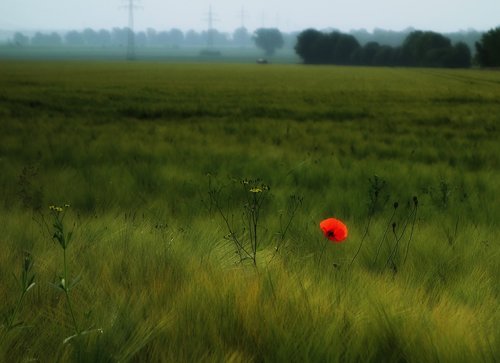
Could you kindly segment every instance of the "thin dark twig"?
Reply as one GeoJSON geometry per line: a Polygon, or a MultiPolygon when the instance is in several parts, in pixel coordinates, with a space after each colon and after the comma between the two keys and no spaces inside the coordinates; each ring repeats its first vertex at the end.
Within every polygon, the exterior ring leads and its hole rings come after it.
{"type": "Polygon", "coordinates": [[[393,223],[392,226],[394,238],[396,241],[395,248],[391,252],[389,255],[389,257],[386,263],[386,267],[391,261],[391,266],[394,272],[398,271],[393,257],[393,252],[394,254],[397,250],[397,247],[400,239],[398,239],[398,237],[396,233],[396,223],[393,223]]]}
{"type": "Polygon", "coordinates": [[[411,241],[413,236],[414,229],[416,221],[417,214],[418,208],[418,200],[417,202],[415,198],[414,200],[415,202],[415,206],[413,219],[412,226],[409,239],[407,245],[405,253],[405,258],[404,256],[403,264],[405,264],[407,259],[411,241]]]}
{"type": "MultiPolygon", "coordinates": [[[[401,234],[397,237],[393,223],[393,230],[394,234],[396,237],[396,242],[394,248],[391,252],[389,256],[389,258],[386,264],[386,265],[390,262],[388,261],[392,259],[393,267],[397,267],[395,265],[394,257],[398,251],[399,243],[405,234],[409,222],[413,214],[414,218],[413,218],[415,222],[416,214],[416,209],[418,204],[418,200],[414,196],[414,201],[415,209],[411,211],[410,215],[406,218],[401,234]]],[[[414,223],[413,221],[412,232],[411,234],[412,236],[413,231],[414,223]]],[[[411,240],[411,236],[410,237],[410,242],[411,240]]]]}
{"type": "Polygon", "coordinates": [[[214,203],[216,209],[219,213],[225,223],[228,230],[230,239],[235,243],[241,261],[245,260],[242,250],[247,257],[251,258],[251,254],[245,249],[243,245],[236,236],[236,234],[233,230],[227,216],[223,211],[218,199],[214,194],[218,191],[212,190],[212,192],[210,195],[214,203]]]}
{"type": "Polygon", "coordinates": [[[359,246],[355,254],[348,267],[349,268],[351,267],[358,255],[361,249],[365,239],[366,238],[368,234],[369,228],[372,218],[373,214],[370,214],[370,217],[367,224],[366,228],[359,246]]]}
{"type": "Polygon", "coordinates": [[[390,252],[389,257],[386,263],[386,267],[390,260],[395,267],[395,263],[394,259],[397,252],[398,251],[399,243],[403,237],[405,233],[408,223],[408,222],[411,217],[411,214],[406,220],[404,225],[402,231],[398,237],[395,230],[395,223],[393,223],[393,233],[395,237],[395,242],[396,240],[394,247],[390,252]]]}
{"type": "Polygon", "coordinates": [[[378,258],[382,245],[386,238],[387,234],[387,233],[396,213],[396,209],[398,208],[394,208],[393,213],[388,223],[383,235],[382,239],[377,248],[377,250],[376,254],[373,264],[374,266],[378,258]]]}

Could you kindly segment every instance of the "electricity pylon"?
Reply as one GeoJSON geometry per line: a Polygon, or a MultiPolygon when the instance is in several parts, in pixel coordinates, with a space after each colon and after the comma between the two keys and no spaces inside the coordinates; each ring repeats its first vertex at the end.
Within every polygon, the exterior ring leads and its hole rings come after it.
{"type": "Polygon", "coordinates": [[[127,51],[126,56],[127,60],[136,60],[135,45],[134,21],[134,10],[140,7],[135,4],[142,0],[123,0],[127,2],[126,8],[128,9],[128,21],[127,44],[127,51]]]}
{"type": "Polygon", "coordinates": [[[213,6],[209,5],[209,9],[206,20],[208,21],[208,22],[207,45],[208,49],[212,49],[214,44],[214,40],[213,38],[214,34],[213,23],[219,20],[215,18],[213,13],[212,11],[212,7],[213,6]]]}

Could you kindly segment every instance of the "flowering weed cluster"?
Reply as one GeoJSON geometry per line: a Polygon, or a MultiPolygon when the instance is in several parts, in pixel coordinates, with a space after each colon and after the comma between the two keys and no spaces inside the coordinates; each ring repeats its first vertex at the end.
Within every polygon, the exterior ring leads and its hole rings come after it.
{"type": "MultiPolygon", "coordinates": [[[[75,278],[70,278],[67,260],[67,250],[73,238],[73,231],[67,231],[65,220],[66,215],[70,205],[68,204],[62,206],[50,205],[49,208],[51,220],[50,224],[45,224],[51,235],[52,239],[57,242],[63,252],[62,267],[62,271],[57,282],[50,284],[54,287],[64,293],[69,313],[70,313],[73,331],[72,335],[63,340],[64,345],[77,337],[96,331],[102,333],[102,329],[96,329],[82,330],[79,325],[74,310],[73,304],[70,293],[80,280],[80,275],[75,278]]],[[[7,316],[5,325],[8,331],[25,325],[22,321],[17,322],[17,318],[21,309],[23,301],[26,295],[35,285],[35,275],[33,271],[34,262],[31,253],[25,251],[21,275],[18,282],[21,292],[18,302],[10,314],[7,316]]]]}
{"type": "Polygon", "coordinates": [[[70,297],[70,293],[79,282],[81,278],[81,274],[75,278],[70,280],[67,259],[67,250],[73,236],[73,231],[66,231],[64,220],[68,209],[71,205],[67,204],[63,207],[51,205],[48,209],[51,211],[53,232],[52,239],[57,241],[63,252],[63,270],[58,282],[52,285],[64,293],[72,321],[73,331],[74,334],[64,339],[63,343],[67,343],[75,338],[82,336],[94,331],[102,333],[102,329],[97,329],[81,330],[74,312],[72,301],[70,297]]]}
{"type": "MultiPolygon", "coordinates": [[[[255,267],[257,264],[257,254],[261,240],[260,234],[261,230],[261,217],[263,206],[267,199],[270,188],[259,179],[245,179],[238,181],[242,189],[241,198],[239,201],[242,205],[243,209],[241,221],[243,226],[239,227],[237,223],[235,223],[235,215],[223,205],[222,187],[214,187],[209,179],[209,192],[210,204],[213,206],[223,220],[228,232],[225,239],[231,242],[235,248],[240,261],[250,260],[255,267]]],[[[280,214],[280,230],[278,233],[278,239],[275,250],[277,252],[284,242],[285,236],[298,209],[302,202],[302,198],[295,196],[291,196],[291,205],[288,210],[286,217],[280,214]]]]}

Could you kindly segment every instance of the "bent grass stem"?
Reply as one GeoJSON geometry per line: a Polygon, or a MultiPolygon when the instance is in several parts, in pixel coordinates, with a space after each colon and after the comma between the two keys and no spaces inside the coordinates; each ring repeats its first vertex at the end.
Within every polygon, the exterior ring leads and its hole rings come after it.
{"type": "Polygon", "coordinates": [[[68,281],[67,276],[67,265],[66,248],[63,249],[64,263],[64,273],[63,271],[64,279],[64,283],[62,284],[62,288],[65,294],[68,306],[73,323],[76,335],[80,335],[80,330],[77,323],[74,312],[69,295],[68,281]]]}

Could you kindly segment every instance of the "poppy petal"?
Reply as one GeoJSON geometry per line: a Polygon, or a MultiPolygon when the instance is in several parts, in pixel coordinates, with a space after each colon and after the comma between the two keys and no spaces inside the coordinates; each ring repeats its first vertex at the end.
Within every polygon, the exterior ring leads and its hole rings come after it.
{"type": "Polygon", "coordinates": [[[337,219],[333,218],[329,218],[320,222],[320,227],[326,237],[333,242],[337,243],[341,242],[346,239],[348,234],[348,230],[345,224],[341,221],[337,219]]]}

